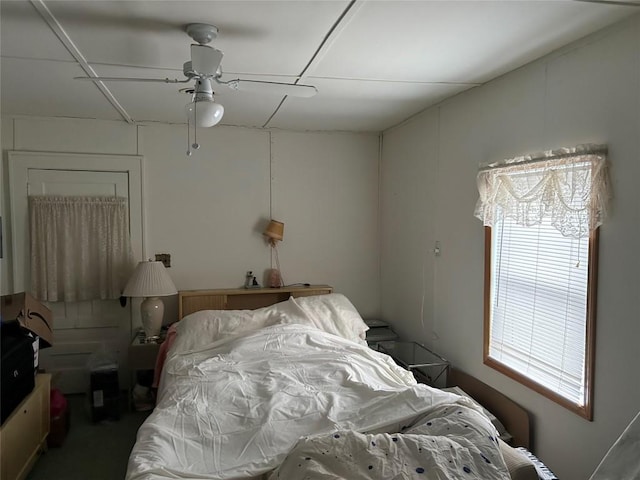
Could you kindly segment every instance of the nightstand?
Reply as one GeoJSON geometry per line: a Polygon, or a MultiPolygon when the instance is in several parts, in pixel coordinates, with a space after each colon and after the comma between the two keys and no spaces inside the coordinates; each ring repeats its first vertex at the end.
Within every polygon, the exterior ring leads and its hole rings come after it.
{"type": "Polygon", "coordinates": [[[405,341],[386,341],[378,343],[378,350],[392,357],[396,363],[412,372],[417,381],[435,387],[442,388],[446,386],[449,363],[446,359],[415,342],[405,341]]]}
{"type": "Polygon", "coordinates": [[[133,340],[129,347],[128,356],[129,354],[129,366],[131,371],[134,372],[140,370],[154,370],[157,356],[160,348],[160,343],[153,342],[145,343],[141,340],[140,336],[136,336],[133,340]]]}
{"type": "Polygon", "coordinates": [[[130,406],[138,411],[151,410],[155,402],[154,392],[150,388],[152,383],[157,357],[160,349],[161,343],[153,342],[146,343],[144,340],[144,335],[136,335],[129,346],[128,352],[129,362],[129,366],[131,374],[128,397],[130,406]],[[138,385],[139,383],[145,386],[138,385]]]}
{"type": "Polygon", "coordinates": [[[365,319],[365,322],[369,328],[366,333],[366,340],[369,347],[375,350],[378,350],[378,343],[385,341],[398,340],[398,336],[392,329],[389,324],[381,320],[373,319],[365,319]]]}

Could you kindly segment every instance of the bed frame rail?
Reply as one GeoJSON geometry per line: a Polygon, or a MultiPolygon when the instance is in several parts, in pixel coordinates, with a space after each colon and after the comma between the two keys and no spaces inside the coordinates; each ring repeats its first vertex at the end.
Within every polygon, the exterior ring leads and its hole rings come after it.
{"type": "Polygon", "coordinates": [[[521,446],[529,449],[530,443],[530,421],[528,412],[522,407],[502,393],[463,371],[451,367],[447,380],[448,386],[458,386],[472,397],[479,403],[497,417],[513,438],[512,446],[521,446]]]}

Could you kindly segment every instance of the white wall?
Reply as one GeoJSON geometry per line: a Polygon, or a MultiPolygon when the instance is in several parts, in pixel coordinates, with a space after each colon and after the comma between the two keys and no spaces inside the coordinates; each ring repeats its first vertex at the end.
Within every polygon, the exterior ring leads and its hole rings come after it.
{"type": "MultiPolygon", "coordinates": [[[[198,140],[202,147],[190,157],[186,156],[186,127],[171,125],[131,126],[121,122],[93,120],[3,117],[2,126],[3,156],[3,221],[8,219],[8,177],[6,167],[6,151],[10,149],[67,152],[138,154],[144,155],[143,194],[145,257],[152,257],[157,253],[172,254],[171,275],[178,289],[228,288],[242,286],[246,270],[252,270],[261,282],[263,272],[271,266],[270,249],[261,235],[273,207],[273,216],[285,223],[285,239],[279,246],[281,265],[286,282],[326,283],[348,296],[364,315],[377,315],[379,311],[379,259],[377,238],[378,224],[377,206],[379,137],[372,134],[296,133],[232,127],[219,127],[198,131],[198,140]]],[[[12,293],[11,265],[10,258],[2,261],[2,293],[12,293]]],[[[165,320],[177,315],[177,301],[168,298],[165,320]]]]}
{"type": "Polygon", "coordinates": [[[376,137],[341,133],[313,134],[277,131],[272,134],[273,217],[285,221],[285,240],[279,249],[281,267],[287,283],[308,282],[327,283],[333,285],[338,292],[350,292],[348,296],[364,317],[375,317],[379,315],[380,294],[379,277],[378,176],[379,143],[376,137]]]}
{"type": "Polygon", "coordinates": [[[381,263],[383,316],[408,338],[417,338],[450,359],[453,365],[474,375],[507,394],[530,411],[533,419],[534,450],[562,480],[587,480],[606,451],[640,407],[638,339],[640,335],[640,257],[636,252],[640,241],[640,58],[640,17],[635,17],[489,83],[460,95],[384,133],[381,175],[381,224],[384,232],[381,263]],[[477,197],[475,181],[478,164],[552,148],[584,143],[608,143],[614,196],[611,217],[601,229],[598,295],[594,422],[587,421],[482,364],[483,288],[483,226],[472,214],[477,197]],[[441,257],[434,257],[431,251],[436,240],[441,242],[441,257]]]}

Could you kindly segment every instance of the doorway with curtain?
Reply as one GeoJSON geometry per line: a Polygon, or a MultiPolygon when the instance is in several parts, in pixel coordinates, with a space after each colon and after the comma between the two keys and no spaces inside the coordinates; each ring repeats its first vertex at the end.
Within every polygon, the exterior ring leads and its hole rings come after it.
{"type": "MultiPolygon", "coordinates": [[[[125,206],[132,262],[142,258],[142,219],[141,156],[126,156],[48,153],[44,152],[9,152],[9,164],[12,236],[13,292],[30,291],[54,312],[54,345],[40,351],[40,367],[56,375],[57,385],[64,393],[85,393],[88,388],[88,362],[92,355],[103,354],[118,362],[120,373],[120,386],[128,385],[127,350],[132,337],[132,309],[128,303],[124,309],[117,298],[117,281],[101,279],[102,275],[90,275],[94,286],[78,280],[81,274],[76,269],[93,268],[83,259],[74,266],[63,255],[56,269],[51,266],[43,271],[56,272],[54,279],[38,278],[38,259],[62,249],[51,233],[45,240],[32,239],[30,233],[34,226],[30,224],[29,205],[54,198],[54,209],[56,201],[66,203],[71,199],[104,202],[106,198],[117,199],[125,206]],[[34,257],[33,249],[43,249],[55,242],[49,253],[34,257]]],[[[92,230],[98,228],[93,221],[81,230],[94,239],[113,242],[113,238],[107,239],[92,230]]],[[[40,219],[39,230],[50,228],[46,222],[40,219]]],[[[105,250],[104,244],[98,248],[105,250]]],[[[76,253],[81,256],[79,247],[76,253]]]]}

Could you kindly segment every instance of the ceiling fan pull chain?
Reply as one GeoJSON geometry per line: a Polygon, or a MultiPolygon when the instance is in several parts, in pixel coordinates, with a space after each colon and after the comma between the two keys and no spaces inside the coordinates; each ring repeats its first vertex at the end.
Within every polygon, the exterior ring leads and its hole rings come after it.
{"type": "Polygon", "coordinates": [[[194,102],[194,142],[191,146],[196,150],[197,150],[201,147],[200,146],[197,142],[197,102],[194,102]]]}
{"type": "Polygon", "coordinates": [[[190,116],[187,116],[187,153],[186,151],[187,156],[191,156],[192,155],[190,143],[190,116]]]}

